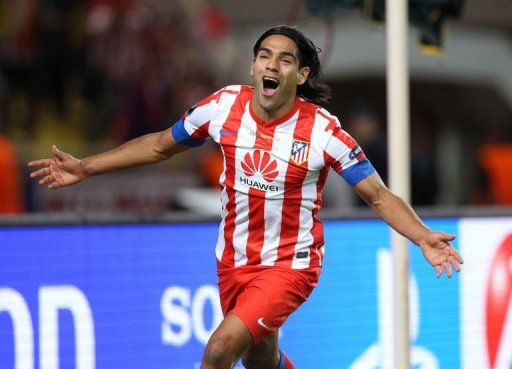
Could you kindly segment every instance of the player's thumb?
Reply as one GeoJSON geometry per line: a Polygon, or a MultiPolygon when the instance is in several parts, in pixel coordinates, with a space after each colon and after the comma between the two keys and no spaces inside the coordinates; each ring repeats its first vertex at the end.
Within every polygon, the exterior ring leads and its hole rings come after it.
{"type": "Polygon", "coordinates": [[[52,145],[52,147],[51,149],[54,156],[61,160],[64,160],[66,158],[66,154],[58,149],[56,145],[52,145]]]}
{"type": "Polygon", "coordinates": [[[456,237],[456,236],[452,234],[448,234],[441,232],[441,237],[443,241],[453,241],[456,237]]]}

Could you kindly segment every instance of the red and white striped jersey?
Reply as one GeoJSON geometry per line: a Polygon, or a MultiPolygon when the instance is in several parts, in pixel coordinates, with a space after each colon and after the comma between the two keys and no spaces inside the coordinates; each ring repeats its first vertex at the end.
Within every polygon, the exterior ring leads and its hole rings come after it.
{"type": "Polygon", "coordinates": [[[220,179],[221,189],[222,215],[216,253],[220,268],[254,265],[265,265],[296,269],[312,269],[321,267],[324,253],[323,223],[316,217],[322,205],[321,192],[326,180],[329,168],[334,168],[349,184],[354,185],[375,171],[353,138],[343,131],[337,118],[318,106],[299,98],[290,112],[277,120],[266,123],[260,120],[252,110],[251,103],[254,88],[240,85],[224,88],[201,101],[185,113],[181,120],[171,127],[173,136],[178,143],[189,146],[200,146],[209,136],[221,146],[224,158],[224,169],[220,179]]]}

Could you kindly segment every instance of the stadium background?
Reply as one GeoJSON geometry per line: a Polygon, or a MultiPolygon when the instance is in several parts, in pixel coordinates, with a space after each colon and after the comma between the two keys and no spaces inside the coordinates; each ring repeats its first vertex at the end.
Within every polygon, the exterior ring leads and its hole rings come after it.
{"type": "MultiPolygon", "coordinates": [[[[81,158],[144,133],[166,128],[201,97],[226,84],[249,83],[248,74],[253,42],[263,29],[278,23],[297,24],[321,47],[326,79],[335,91],[329,107],[361,144],[376,167],[386,178],[385,26],[362,18],[360,10],[331,11],[327,17],[313,5],[336,3],[327,1],[250,1],[7,0],[0,3],[0,214],[0,322],[0,368],[196,368],[205,341],[218,320],[213,249],[218,219],[218,151],[210,144],[159,165],[93,178],[80,185],[51,192],[29,181],[25,161],[48,156],[51,143],[81,158]]],[[[466,0],[460,19],[448,19],[441,56],[426,55],[418,45],[419,27],[410,27],[412,178],[413,204],[433,227],[458,234],[456,244],[466,260],[463,273],[451,280],[436,280],[415,249],[411,254],[411,332],[413,368],[439,368],[510,369],[512,362],[511,340],[512,228],[512,7],[508,0],[466,0]]],[[[283,329],[281,341],[300,367],[365,368],[390,368],[390,342],[389,247],[387,228],[373,217],[341,180],[330,177],[325,193],[327,252],[325,269],[317,291],[283,329]]]]}

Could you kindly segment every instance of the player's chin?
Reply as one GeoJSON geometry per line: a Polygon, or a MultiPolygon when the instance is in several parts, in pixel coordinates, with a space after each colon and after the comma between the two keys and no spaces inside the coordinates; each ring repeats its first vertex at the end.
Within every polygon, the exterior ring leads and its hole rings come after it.
{"type": "Polygon", "coordinates": [[[257,94],[257,98],[256,100],[260,106],[265,108],[266,107],[273,104],[273,99],[270,99],[265,96],[262,92],[260,92],[257,94]]]}
{"type": "Polygon", "coordinates": [[[263,109],[268,111],[272,110],[278,105],[277,102],[274,97],[270,98],[265,98],[265,97],[261,100],[260,105],[263,109]]]}

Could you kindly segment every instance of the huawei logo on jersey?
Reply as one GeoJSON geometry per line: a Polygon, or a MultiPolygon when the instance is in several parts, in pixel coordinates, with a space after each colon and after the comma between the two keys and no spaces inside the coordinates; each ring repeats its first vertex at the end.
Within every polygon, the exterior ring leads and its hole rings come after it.
{"type": "Polygon", "coordinates": [[[267,152],[259,150],[255,150],[251,153],[247,152],[241,164],[244,173],[247,177],[240,176],[239,180],[242,184],[259,190],[275,192],[279,191],[279,187],[276,185],[272,185],[269,183],[273,182],[279,173],[276,160],[271,158],[270,154],[267,152]],[[265,182],[261,181],[262,178],[265,182]]]}
{"type": "Polygon", "coordinates": [[[254,150],[252,155],[248,152],[244,157],[244,159],[241,164],[243,170],[246,176],[251,177],[255,175],[260,174],[263,179],[268,183],[273,182],[279,173],[277,170],[277,164],[276,160],[271,158],[269,152],[263,152],[260,150],[254,150]]]}

